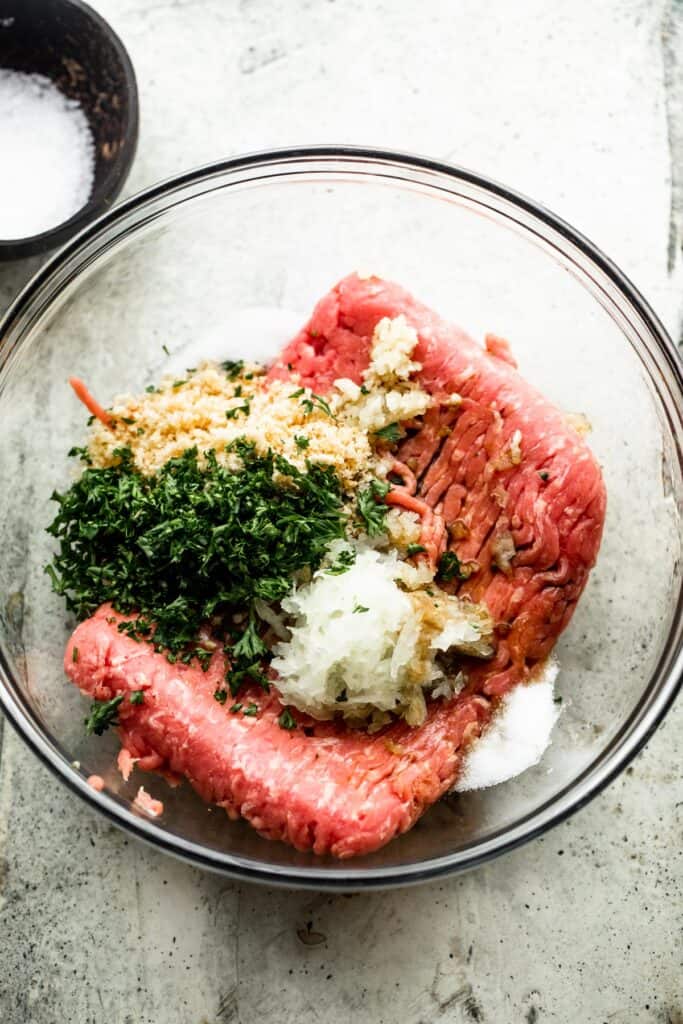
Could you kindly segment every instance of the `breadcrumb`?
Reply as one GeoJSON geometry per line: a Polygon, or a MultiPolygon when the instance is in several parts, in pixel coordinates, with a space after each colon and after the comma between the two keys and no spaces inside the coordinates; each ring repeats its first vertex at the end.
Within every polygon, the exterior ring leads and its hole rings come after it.
{"type": "Polygon", "coordinates": [[[117,449],[130,448],[136,468],[144,475],[156,474],[166,462],[196,446],[200,456],[213,449],[219,462],[239,469],[239,460],[227,448],[240,437],[252,442],[260,455],[272,449],[303,471],[308,461],[334,467],[346,492],[354,491],[372,475],[385,475],[385,465],[375,451],[372,434],[392,423],[410,420],[424,413],[433,400],[410,377],[421,365],[410,359],[418,339],[415,331],[401,316],[380,321],[374,331],[370,367],[365,371],[363,387],[347,379],[336,380],[334,394],[322,399],[307,388],[298,387],[295,375],[290,381],[266,381],[261,365],[247,363],[226,369],[207,361],[181,379],[164,378],[158,387],[151,387],[141,396],[117,396],[107,414],[112,424],[96,420],[92,426],[88,447],[93,466],[103,468],[118,463],[117,449]]]}
{"type": "Polygon", "coordinates": [[[236,467],[235,456],[225,448],[239,437],[253,443],[260,455],[270,450],[282,455],[303,471],[308,461],[334,466],[345,488],[354,489],[367,476],[373,460],[373,453],[366,432],[350,420],[339,422],[317,405],[310,406],[310,392],[289,381],[265,382],[260,369],[246,366],[240,374],[232,378],[216,364],[205,363],[181,382],[166,378],[158,388],[141,396],[122,396],[115,399],[110,411],[116,423],[114,431],[98,421],[93,425],[88,448],[94,466],[103,467],[117,464],[116,448],[130,447],[137,470],[146,475],[154,474],[169,460],[196,446],[200,454],[214,449],[219,462],[236,467]]]}

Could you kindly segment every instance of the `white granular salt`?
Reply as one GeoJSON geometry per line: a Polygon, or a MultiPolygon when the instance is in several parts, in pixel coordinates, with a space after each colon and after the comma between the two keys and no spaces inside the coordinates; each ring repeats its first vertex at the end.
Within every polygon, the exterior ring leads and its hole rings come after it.
{"type": "Polygon", "coordinates": [[[45,76],[0,69],[0,238],[7,240],[28,237],[56,227],[76,213],[88,200],[93,185],[95,156],[93,139],[86,116],[77,102],[69,99],[45,76]]]}
{"type": "Polygon", "coordinates": [[[535,682],[517,686],[502,700],[501,705],[488,727],[467,753],[460,775],[452,791],[459,792],[488,788],[515,777],[539,762],[551,740],[551,733],[559,715],[559,708],[554,700],[554,683],[559,671],[559,665],[551,659],[535,682]]]}

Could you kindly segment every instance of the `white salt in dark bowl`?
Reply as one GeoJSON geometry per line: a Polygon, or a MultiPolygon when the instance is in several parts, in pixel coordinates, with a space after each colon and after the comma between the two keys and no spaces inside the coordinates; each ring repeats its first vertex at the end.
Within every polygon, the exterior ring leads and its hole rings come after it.
{"type": "MultiPolygon", "coordinates": [[[[11,72],[23,73],[13,84],[26,102],[35,92],[40,79],[24,77],[29,75],[49,79],[73,108],[76,103],[85,116],[92,139],[94,165],[90,181],[84,182],[82,203],[70,216],[36,233],[30,228],[20,236],[4,238],[0,217],[0,260],[18,259],[56,248],[113,204],[127,177],[135,154],[138,132],[138,100],[136,80],[130,59],[121,41],[108,24],[86,4],[77,0],[0,0],[0,74],[11,72]]],[[[54,190],[59,191],[60,158],[52,160],[47,144],[42,159],[49,164],[46,180],[52,177],[54,190]]],[[[28,212],[31,196],[28,188],[17,195],[3,196],[0,202],[26,205],[28,212]]],[[[53,96],[49,105],[53,117],[59,114],[59,99],[53,96]]],[[[70,125],[73,138],[78,138],[79,126],[70,125]]],[[[16,232],[17,219],[15,208],[12,224],[16,232]]]]}

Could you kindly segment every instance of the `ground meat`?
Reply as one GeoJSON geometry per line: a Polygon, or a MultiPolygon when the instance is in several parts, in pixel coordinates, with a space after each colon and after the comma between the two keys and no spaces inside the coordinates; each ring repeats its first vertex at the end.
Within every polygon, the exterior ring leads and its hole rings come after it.
{"type": "Polygon", "coordinates": [[[491,662],[470,666],[468,685],[453,699],[430,702],[425,723],[416,729],[399,722],[371,735],[296,715],[298,727],[290,732],[277,725],[281,707],[274,686],[269,695],[255,687],[239,699],[259,705],[255,717],[232,713],[212,698],[227,669],[223,653],[214,654],[209,671],[169,662],[149,645],[117,632],[117,618],[107,606],[77,628],[65,655],[65,671],[82,690],[99,701],[143,688],[143,704],[121,703],[119,732],[128,755],[120,766],[184,776],[204,799],[224,807],[231,817],[244,816],[265,837],[287,841],[299,849],[342,857],[371,852],[411,826],[420,814],[454,784],[464,744],[476,738],[489,720],[495,698],[526,678],[547,655],[570,618],[598,552],[605,512],[605,492],[599,466],[582,438],[553,407],[516,372],[508,344],[490,335],[486,351],[392,283],[350,276],[328,294],[271,370],[271,378],[286,378],[292,370],[319,395],[341,376],[359,383],[368,364],[372,334],[379,319],[404,314],[420,337],[413,357],[421,366],[419,382],[437,401],[396,452],[403,493],[395,503],[405,508],[407,499],[427,524],[430,555],[438,558],[446,544],[470,570],[447,586],[487,606],[497,626],[498,647],[491,662]]]}

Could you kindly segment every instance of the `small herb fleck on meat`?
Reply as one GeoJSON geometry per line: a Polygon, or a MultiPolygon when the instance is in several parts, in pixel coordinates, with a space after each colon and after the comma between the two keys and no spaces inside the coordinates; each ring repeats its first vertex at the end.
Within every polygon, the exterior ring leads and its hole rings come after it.
{"type": "Polygon", "coordinates": [[[460,561],[455,553],[451,551],[446,551],[439,560],[437,574],[442,581],[448,582],[454,579],[461,579],[465,578],[462,573],[460,561]]]}
{"type": "Polygon", "coordinates": [[[426,552],[426,548],[420,544],[414,543],[408,545],[406,551],[407,557],[413,557],[418,554],[426,552]]]}
{"type": "Polygon", "coordinates": [[[375,432],[375,437],[389,444],[395,444],[402,438],[402,432],[401,428],[397,422],[393,422],[375,432]]]}
{"type": "Polygon", "coordinates": [[[124,698],[125,694],[120,694],[106,702],[92,702],[89,716],[84,720],[86,733],[90,735],[94,734],[100,736],[110,727],[118,724],[118,709],[124,698]]]}
{"type": "Polygon", "coordinates": [[[296,722],[290,711],[289,707],[285,707],[278,718],[278,723],[281,728],[287,730],[293,730],[297,728],[296,722]]]}

